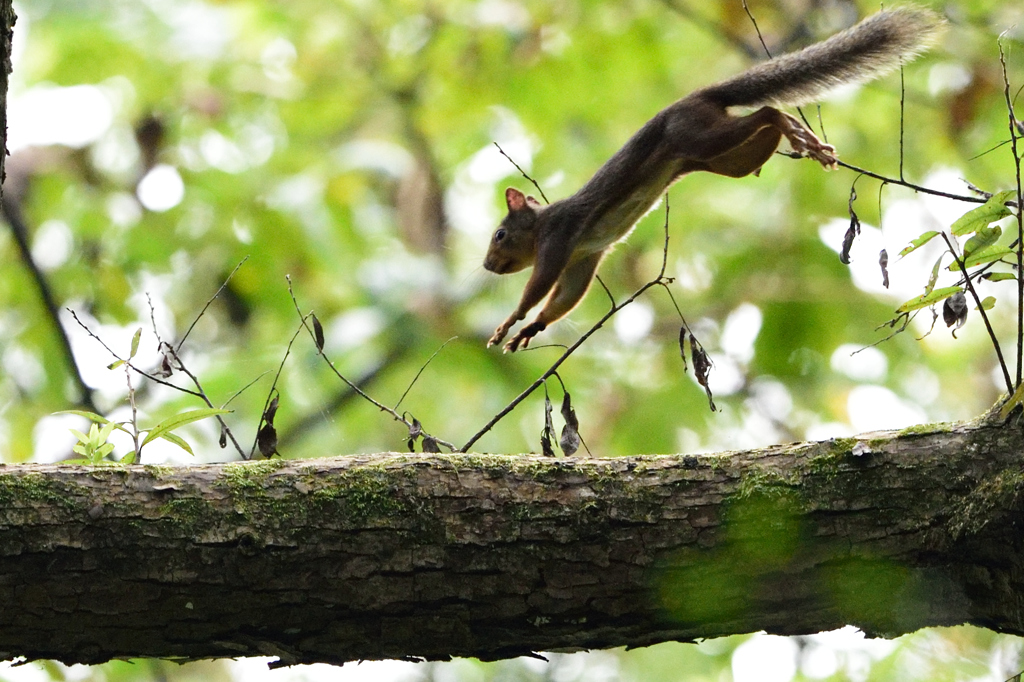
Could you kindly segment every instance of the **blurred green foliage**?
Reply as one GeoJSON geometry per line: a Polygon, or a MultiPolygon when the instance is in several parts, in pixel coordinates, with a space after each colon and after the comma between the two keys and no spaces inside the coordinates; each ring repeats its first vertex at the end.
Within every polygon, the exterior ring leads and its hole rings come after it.
{"type": "MultiPolygon", "coordinates": [[[[505,357],[481,343],[516,301],[526,274],[497,278],[479,268],[505,185],[530,186],[490,143],[496,141],[555,198],[571,193],[647,118],[681,94],[740,69],[758,49],[746,15],[730,3],[695,10],[675,2],[297,2],[264,6],[243,2],[176,4],[127,1],[55,2],[22,7],[11,107],[44,85],[95,85],[109,103],[109,124],[79,146],[16,147],[9,165],[36,249],[46,250],[63,233],[68,254],[48,265],[45,274],[59,304],[88,313],[102,338],[141,322],[152,358],[156,347],[144,295],[152,296],[161,339],[177,340],[237,263],[246,262],[197,325],[183,352],[216,406],[279,363],[298,320],[283,277],[290,274],[301,307],[316,310],[327,331],[327,350],[346,375],[392,406],[432,352],[453,335],[458,337],[435,358],[401,406],[434,435],[460,445],[562,352],[557,346],[505,357]],[[140,181],[156,166],[181,176],[185,193],[168,208],[146,200],[140,181]]],[[[677,355],[678,318],[664,292],[656,289],[593,338],[559,372],[576,399],[583,437],[596,455],[706,450],[855,431],[847,397],[863,378],[834,370],[837,347],[878,341],[900,298],[861,291],[818,233],[822,224],[844,220],[852,173],[824,174],[815,164],[777,157],[756,177],[688,176],[671,191],[669,271],[682,311],[716,363],[711,379],[724,414],[714,415],[677,355]],[[727,328],[731,311],[758,311],[739,332],[727,328]]],[[[1007,136],[992,38],[1004,4],[960,3],[948,39],[931,55],[908,66],[904,175],[917,182],[949,166],[985,189],[1007,186],[1010,163],[1005,149],[970,160],[1007,136]]],[[[63,440],[39,438],[67,426],[38,420],[77,398],[50,322],[9,237],[0,242],[10,275],[1,286],[0,342],[7,372],[0,381],[2,436],[10,461],[60,457],[63,440]]],[[[284,457],[402,449],[405,430],[348,392],[322,365],[304,334],[285,363],[278,426],[284,457]]],[[[884,366],[868,380],[928,419],[970,418],[999,394],[989,376],[995,359],[976,323],[955,346],[942,331],[920,343],[921,326],[882,345],[884,366]]],[[[890,77],[822,107],[821,120],[845,159],[889,176],[898,172],[899,78],[890,77]]],[[[662,255],[664,213],[657,209],[601,268],[602,279],[619,300],[656,274],[662,255]]],[[[755,9],[767,42],[777,52],[798,47],[790,32],[801,26],[822,35],[864,8],[790,12],[767,1],[755,9]]],[[[537,451],[543,411],[539,395],[523,404],[477,445],[486,451],[537,451]]],[[[97,369],[113,359],[64,318],[100,411],[123,409],[125,389],[97,369]]],[[[936,220],[910,192],[861,178],[856,210],[869,225],[894,201],[910,202],[921,221],[936,220]]],[[[607,297],[596,289],[573,315],[544,334],[537,342],[569,344],[607,309],[607,297]]],[[[271,379],[266,375],[233,402],[232,428],[249,444],[271,379]]],[[[194,399],[150,386],[141,407],[158,418],[193,405],[194,399]]],[[[198,427],[189,436],[206,460],[235,457],[217,450],[215,429],[198,427]]],[[[995,308],[1000,331],[1010,330],[1010,298],[995,308]]],[[[894,281],[919,278],[893,262],[894,281]]],[[[894,255],[906,242],[885,243],[894,255]]]]}
{"type": "MultiPolygon", "coordinates": [[[[129,0],[47,0],[19,5],[11,105],[34,119],[81,123],[103,115],[92,109],[34,110],[23,103],[44,88],[93,85],[107,103],[109,119],[88,141],[14,147],[5,194],[23,209],[31,242],[59,305],[74,308],[109,346],[123,348],[137,325],[145,328],[140,355],[159,365],[146,293],[163,340],[178,340],[235,266],[247,259],[192,332],[181,353],[217,407],[254,379],[259,381],[231,402],[230,425],[243,445],[252,442],[271,379],[299,322],[284,277],[289,274],[302,310],[315,309],[326,330],[326,349],[342,371],[384,403],[394,405],[431,354],[451,337],[401,405],[432,434],[460,445],[562,353],[558,346],[505,356],[483,342],[515,304],[527,274],[496,278],[479,267],[507,185],[531,188],[491,145],[496,141],[556,199],[573,192],[648,118],[677,97],[744,68],[761,49],[740,2],[565,0],[293,0],[289,2],[129,0]],[[166,181],[147,209],[140,184],[156,168],[182,178],[182,197],[166,181]]],[[[865,385],[928,420],[972,418],[997,399],[993,352],[975,315],[955,343],[944,329],[919,342],[925,324],[882,344],[869,367],[846,367],[849,349],[879,341],[889,330],[875,331],[909,295],[873,293],[857,286],[821,234],[830,221],[846,222],[852,172],[825,173],[813,162],[776,157],[755,177],[687,176],[671,190],[669,273],[682,312],[716,362],[718,415],[678,358],[678,314],[657,288],[610,323],[560,369],[591,452],[600,456],[710,450],[853,432],[859,426],[850,398],[865,385]]],[[[891,177],[904,177],[967,194],[959,176],[989,191],[1012,185],[996,36],[1004,30],[1011,80],[1024,81],[1021,7],[1006,0],[958,0],[944,4],[951,28],[935,51],[906,67],[905,140],[900,144],[900,80],[894,75],[823,104],[819,119],[846,161],[891,177]]],[[[52,325],[9,231],[0,229],[0,447],[7,462],[67,458],[84,422],[46,418],[80,401],[52,325]]],[[[283,457],[301,457],[402,449],[407,433],[373,406],[356,399],[320,362],[308,337],[300,335],[284,367],[277,425],[283,457]]],[[[910,191],[861,177],[855,209],[867,225],[882,225],[893,281],[920,293],[932,263],[896,262],[895,254],[924,229],[943,229],[968,207],[916,199],[910,191]],[[907,237],[901,230],[907,221],[923,227],[907,237]]],[[[915,634],[871,668],[870,679],[966,679],[1013,645],[983,630],[915,634]]],[[[776,54],[801,46],[875,10],[876,3],[751,2],[766,41],[776,54]]],[[[667,645],[613,657],[622,680],[724,679],[740,637],[702,646],[667,645]]],[[[664,211],[655,210],[601,267],[601,278],[619,301],[657,274],[662,258],[664,211]]],[[[98,409],[123,421],[126,387],[103,349],[62,316],[98,409]]],[[[477,444],[485,451],[537,451],[544,416],[538,392],[477,444]]],[[[537,343],[570,344],[608,308],[607,295],[596,287],[576,312],[537,338],[537,343]]],[[[139,391],[141,415],[151,424],[201,403],[145,381],[139,391]]],[[[459,679],[567,679],[509,662],[484,666],[463,661],[459,679]]],[[[109,679],[184,679],[193,668],[116,664],[95,672],[109,679]]],[[[202,423],[182,431],[201,460],[234,458],[217,447],[218,430],[202,423]]],[[[1005,283],[992,314],[1011,357],[1015,304],[1005,283]]],[[[217,679],[225,670],[211,665],[199,676],[217,679]]],[[[876,252],[854,253],[873,264],[876,252]]],[[[820,112],[804,108],[817,127],[820,112]]]]}

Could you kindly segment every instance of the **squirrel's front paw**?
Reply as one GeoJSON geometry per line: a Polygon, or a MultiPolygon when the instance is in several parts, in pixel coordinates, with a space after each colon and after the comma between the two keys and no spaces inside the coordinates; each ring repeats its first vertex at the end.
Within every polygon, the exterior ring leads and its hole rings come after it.
{"type": "Polygon", "coordinates": [[[504,352],[515,352],[520,346],[527,348],[531,340],[536,334],[542,331],[546,328],[545,324],[538,322],[533,322],[520,330],[504,347],[504,352]]]}
{"type": "Polygon", "coordinates": [[[497,328],[492,336],[487,343],[487,347],[489,348],[501,342],[507,334],[510,325],[504,323],[497,328]]]}

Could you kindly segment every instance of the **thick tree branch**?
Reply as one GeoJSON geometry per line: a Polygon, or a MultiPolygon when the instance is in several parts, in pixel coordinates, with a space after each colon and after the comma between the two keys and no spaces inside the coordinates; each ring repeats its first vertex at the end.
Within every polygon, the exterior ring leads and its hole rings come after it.
{"type": "Polygon", "coordinates": [[[782,446],[730,455],[636,457],[592,460],[490,455],[425,456],[390,454],[314,460],[249,462],[190,467],[18,465],[0,467],[0,655],[94,663],[117,657],[157,656],[182,659],[275,654],[283,664],[381,658],[471,656],[492,659],[536,651],[643,645],[760,630],[786,634],[809,633],[853,623],[874,634],[895,635],[925,626],[969,622],[1006,632],[1023,633],[1024,554],[1020,529],[1024,486],[1024,435],[1018,425],[998,427],[979,423],[782,446]]]}

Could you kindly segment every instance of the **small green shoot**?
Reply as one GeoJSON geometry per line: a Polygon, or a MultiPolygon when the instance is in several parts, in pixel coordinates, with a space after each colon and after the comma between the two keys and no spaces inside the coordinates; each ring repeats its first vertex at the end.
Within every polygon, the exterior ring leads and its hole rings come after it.
{"type": "Polygon", "coordinates": [[[114,445],[106,441],[113,430],[118,424],[109,420],[102,428],[96,423],[92,423],[88,435],[75,429],[69,429],[80,441],[73,446],[73,451],[82,456],[71,461],[71,463],[82,464],[101,464],[114,449],[114,445]]]}
{"type": "MultiPolygon", "coordinates": [[[[83,457],[68,461],[78,464],[103,464],[115,447],[106,441],[115,428],[132,436],[131,431],[125,427],[129,422],[113,422],[95,413],[79,410],[66,410],[54,414],[73,414],[85,417],[93,422],[88,435],[74,429],[69,429],[81,441],[72,448],[83,457]]],[[[202,408],[175,415],[148,429],[140,429],[139,433],[147,433],[139,446],[139,450],[128,453],[119,462],[127,464],[137,461],[138,455],[146,444],[157,438],[161,438],[174,444],[194,456],[194,452],[186,441],[171,431],[190,423],[213,416],[230,413],[230,409],[202,408]]]]}

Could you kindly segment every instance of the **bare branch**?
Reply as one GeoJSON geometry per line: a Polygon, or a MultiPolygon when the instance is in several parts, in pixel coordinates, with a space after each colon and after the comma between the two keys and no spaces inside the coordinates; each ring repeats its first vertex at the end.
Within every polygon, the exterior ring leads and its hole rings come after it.
{"type": "MultiPolygon", "coordinates": [[[[1010,95],[1010,86],[1004,50],[1001,39],[998,42],[1004,89],[1011,139],[1011,148],[1014,160],[1017,197],[1016,215],[1018,228],[1018,238],[1016,244],[1016,260],[1018,301],[1017,310],[1017,330],[1016,387],[1022,384],[1022,369],[1024,369],[1024,192],[1022,188],[1021,156],[1018,150],[1018,132],[1013,100],[1010,95]]],[[[1009,393],[1013,393],[1012,388],[1009,393]]]]}
{"type": "MultiPolygon", "coordinates": [[[[997,338],[991,325],[984,307],[970,277],[964,278],[968,289],[975,301],[979,312],[983,320],[997,356],[1007,388],[1007,395],[1013,395],[1014,387],[997,338]]],[[[961,272],[967,273],[966,266],[944,230],[939,233],[945,241],[950,252],[953,256],[961,272]]]]}
{"type": "Polygon", "coordinates": [[[457,336],[453,336],[444,342],[427,360],[420,368],[405,390],[393,409],[397,411],[399,407],[415,384],[425,369],[431,362],[449,343],[458,338],[457,336]]]}
{"type": "MultiPolygon", "coordinates": [[[[318,349],[318,353],[328,365],[334,374],[360,396],[375,406],[380,410],[389,414],[397,421],[401,422],[408,428],[412,428],[413,424],[395,410],[381,403],[369,395],[342,374],[328,357],[322,349],[318,349]]],[[[295,308],[301,319],[301,327],[305,327],[311,338],[315,339],[315,334],[307,322],[308,316],[302,313],[292,288],[290,276],[285,275],[288,283],[288,289],[295,308]]],[[[431,436],[435,442],[455,451],[456,447],[450,443],[431,436]]]]}
{"type": "Polygon", "coordinates": [[[179,352],[190,334],[192,330],[199,321],[204,315],[209,306],[213,303],[228,284],[234,275],[247,260],[250,256],[245,256],[235,267],[218,289],[208,300],[200,312],[193,321],[177,345],[176,351],[179,352]]]}
{"type": "Polygon", "coordinates": [[[493,142],[493,143],[504,157],[511,162],[524,178],[531,182],[538,191],[545,202],[549,204],[550,202],[537,181],[535,180],[529,175],[506,153],[504,151],[497,142],[493,142]]]}

